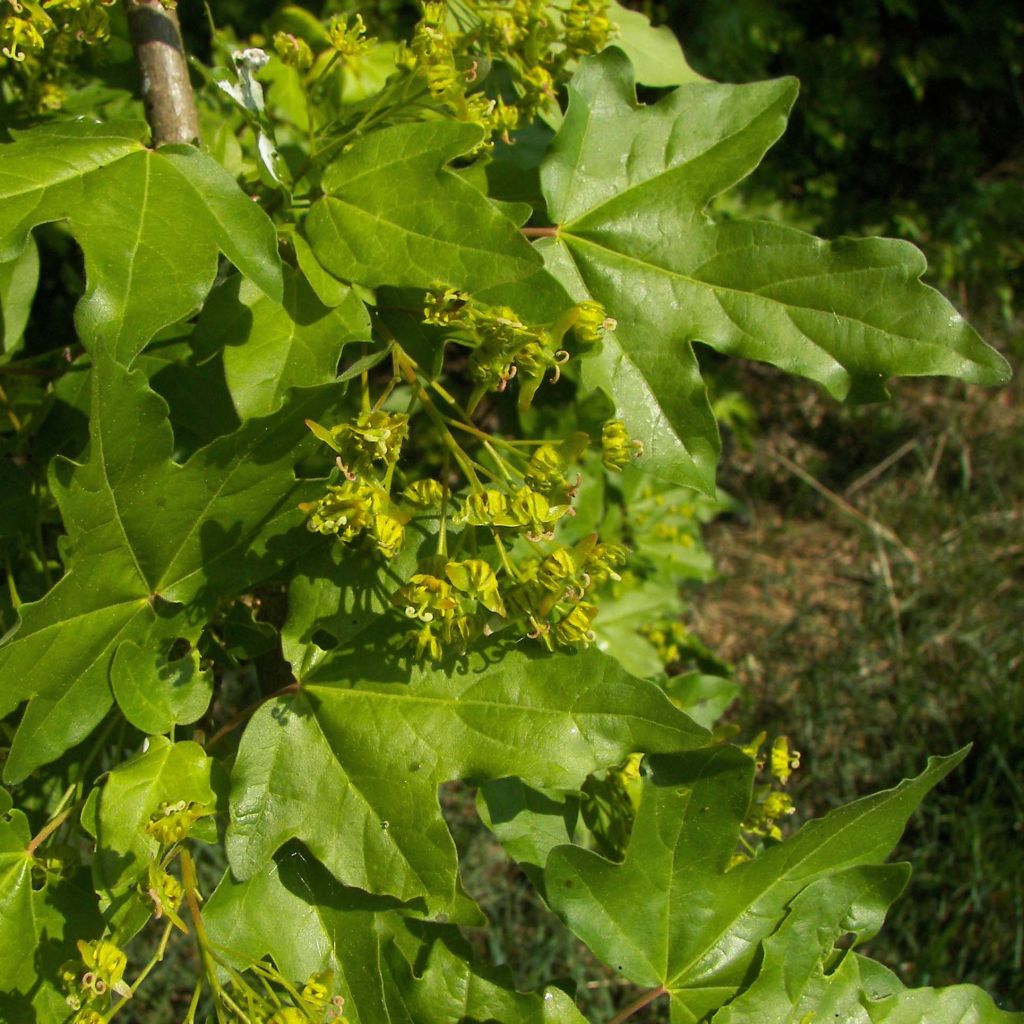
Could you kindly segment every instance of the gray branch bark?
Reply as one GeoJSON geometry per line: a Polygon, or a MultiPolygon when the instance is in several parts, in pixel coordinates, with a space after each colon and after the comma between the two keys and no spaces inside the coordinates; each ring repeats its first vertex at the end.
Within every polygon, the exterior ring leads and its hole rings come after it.
{"type": "Polygon", "coordinates": [[[199,138],[198,117],[189,76],[178,19],[174,11],[164,7],[160,0],[126,0],[126,8],[132,43],[141,75],[142,93],[147,119],[151,128],[154,146],[172,143],[195,144],[199,138]]]}

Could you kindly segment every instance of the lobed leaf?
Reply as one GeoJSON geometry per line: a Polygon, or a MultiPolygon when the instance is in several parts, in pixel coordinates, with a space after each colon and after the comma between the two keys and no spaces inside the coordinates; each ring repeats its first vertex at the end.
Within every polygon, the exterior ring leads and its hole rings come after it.
{"type": "Polygon", "coordinates": [[[269,955],[284,975],[299,982],[315,972],[334,971],[334,985],[345,1001],[344,1015],[351,1024],[439,1024],[508,1021],[518,1024],[582,1024],[583,1020],[568,996],[553,987],[542,994],[516,993],[502,973],[468,962],[464,951],[454,952],[447,943],[448,929],[417,930],[428,942],[424,944],[397,913],[396,901],[341,886],[300,848],[291,846],[251,878],[240,883],[227,873],[202,912],[210,940],[239,969],[269,955]],[[409,960],[426,959],[416,974],[409,960]]]}
{"type": "Polygon", "coordinates": [[[764,960],[756,979],[742,994],[712,1017],[712,1024],[758,1024],[768,1020],[782,1024],[801,1024],[811,1017],[840,1020],[847,1024],[1006,1024],[1024,1020],[1024,1014],[1000,1012],[985,992],[971,985],[907,990],[890,971],[857,953],[837,951],[834,943],[844,934],[853,933],[858,940],[869,938],[880,929],[889,905],[898,897],[910,875],[909,865],[855,867],[812,883],[794,899],[785,921],[764,943],[764,960]]]}
{"type": "Polygon", "coordinates": [[[79,938],[98,935],[102,927],[87,873],[58,880],[50,878],[39,888],[33,883],[34,857],[28,850],[30,832],[27,818],[22,811],[9,809],[0,819],[0,1019],[7,1021],[62,1021],[70,1014],[58,982],[59,968],[66,959],[78,957],[74,942],[79,938]]]}
{"type": "MultiPolygon", "coordinates": [[[[150,738],[145,751],[112,769],[99,792],[96,804],[84,818],[97,842],[97,855],[93,862],[93,873],[96,890],[109,902],[129,892],[146,874],[149,862],[156,858],[159,847],[157,840],[145,832],[145,825],[167,804],[192,803],[212,809],[216,799],[210,783],[212,763],[200,745],[192,741],[174,743],[162,736],[150,738]]],[[[211,838],[210,829],[206,827],[205,836],[211,838]]]]}
{"type": "Polygon", "coordinates": [[[527,277],[539,269],[540,261],[511,219],[502,214],[486,196],[445,167],[448,162],[474,149],[483,139],[482,129],[450,120],[391,126],[365,135],[326,170],[321,184],[326,195],[315,203],[303,223],[303,231],[319,262],[334,276],[370,287],[382,286],[425,288],[443,284],[475,292],[527,277]]]}
{"type": "Polygon", "coordinates": [[[23,333],[28,321],[39,278],[39,251],[34,239],[29,238],[21,253],[15,258],[6,262],[0,262],[0,363],[20,346],[23,333]]]}
{"type": "Polygon", "coordinates": [[[240,419],[267,415],[278,410],[293,387],[323,384],[335,380],[343,348],[351,341],[370,339],[370,323],[365,307],[349,287],[330,308],[322,303],[304,277],[294,271],[285,270],[283,303],[271,298],[246,279],[235,276],[212,293],[201,314],[192,343],[199,352],[211,352],[223,347],[224,371],[233,403],[240,419]]]}
{"type": "Polygon", "coordinates": [[[110,670],[110,682],[115,699],[128,721],[143,732],[152,735],[170,732],[176,724],[189,724],[198,720],[208,709],[213,692],[213,677],[211,672],[200,668],[198,651],[194,648],[182,657],[170,661],[163,652],[150,650],[127,640],[117,648],[110,670]]]}
{"type": "Polygon", "coordinates": [[[668,757],[653,757],[624,861],[617,865],[579,847],[556,846],[544,867],[548,901],[597,955],[640,985],[665,988],[670,997],[673,1023],[698,1021],[730,1000],[744,988],[765,939],[777,929],[793,901],[819,879],[832,879],[851,868],[882,862],[897,841],[908,818],[923,796],[964,758],[966,750],[949,757],[931,759],[923,774],[892,789],[859,800],[807,824],[787,841],[769,847],[753,859],[729,868],[751,793],[753,762],[735,747],[719,746],[668,757]]]}
{"type": "Polygon", "coordinates": [[[322,389],[297,394],[274,417],[251,420],[234,433],[215,441],[180,466],[171,460],[173,442],[164,404],[148,387],[141,371],[130,372],[101,353],[93,370],[89,457],[83,464],[60,462],[53,485],[66,527],[66,574],[41,600],[20,607],[20,621],[0,642],[0,715],[29,700],[4,769],[6,779],[19,782],[30,770],[51,760],[89,734],[110,707],[109,667],[117,646],[129,640],[154,652],[166,652],[175,638],[195,639],[205,620],[205,614],[222,594],[235,594],[300,554],[308,538],[297,506],[315,487],[296,481],[293,468],[307,434],[302,418],[320,415],[333,399],[322,389]],[[298,547],[285,544],[281,537],[293,528],[300,528],[298,547]]]}
{"type": "Polygon", "coordinates": [[[409,656],[372,645],[363,634],[354,653],[326,656],[300,683],[299,693],[267,702],[248,723],[233,770],[227,849],[233,873],[244,880],[261,870],[285,842],[297,837],[341,882],[406,901],[421,899],[430,914],[470,913],[458,888],[456,850],[437,804],[437,785],[453,778],[476,782],[516,775],[532,786],[577,789],[589,772],[617,763],[634,750],[682,750],[705,743],[708,734],[675,709],[655,685],[634,680],[601,652],[536,657],[514,647],[473,652],[449,666],[407,665],[409,656]]]}
{"type": "Polygon", "coordinates": [[[726,353],[764,361],[820,382],[837,398],[884,398],[887,377],[941,373],[975,383],[994,384],[1008,380],[1006,362],[982,340],[939,293],[920,283],[925,258],[910,243],[886,239],[824,241],[783,225],[736,220],[713,224],[703,212],[710,200],[749,173],[781,134],[797,90],[793,79],[738,86],[689,81],[651,107],[636,103],[632,66],[614,49],[585,60],[571,82],[568,113],[541,170],[549,216],[558,224],[557,249],[548,261],[575,295],[580,288],[604,305],[620,324],[597,356],[583,363],[584,383],[607,390],[630,429],[647,446],[649,467],[660,475],[711,492],[718,437],[691,343],[700,341],[726,353]]]}
{"type": "Polygon", "coordinates": [[[613,45],[624,52],[636,70],[637,82],[644,85],[663,88],[703,79],[687,62],[677,37],[667,25],[653,26],[647,16],[638,11],[625,7],[616,0],[611,0],[608,7],[609,19],[618,31],[613,37],[613,45]]]}
{"type": "Polygon", "coordinates": [[[14,134],[14,142],[0,147],[0,264],[19,258],[34,226],[66,220],[84,253],[87,287],[76,311],[76,328],[89,351],[103,347],[116,359],[127,364],[159,330],[197,310],[215,280],[219,252],[266,293],[279,301],[283,292],[275,228],[264,212],[241,192],[231,175],[210,157],[192,147],[172,146],[151,152],[143,144],[146,126],[133,122],[104,124],[83,120],[54,122],[14,134]]]}

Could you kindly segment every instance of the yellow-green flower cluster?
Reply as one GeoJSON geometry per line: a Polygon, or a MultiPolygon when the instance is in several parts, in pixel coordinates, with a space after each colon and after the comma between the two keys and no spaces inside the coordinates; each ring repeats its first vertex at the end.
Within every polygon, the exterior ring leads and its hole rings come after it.
{"type": "Polygon", "coordinates": [[[332,17],[328,23],[326,30],[332,49],[345,59],[350,59],[363,55],[375,44],[376,40],[366,36],[366,27],[361,15],[357,13],[351,18],[339,15],[332,17]]]}
{"type": "MultiPolygon", "coordinates": [[[[346,1018],[342,1016],[346,1000],[340,994],[330,996],[334,981],[333,971],[318,972],[311,975],[301,987],[283,976],[270,959],[255,962],[245,975],[229,968],[223,986],[226,994],[230,991],[230,998],[221,998],[234,1012],[229,1019],[233,1022],[243,1019],[252,1024],[346,1024],[346,1018]],[[260,982],[259,987],[253,986],[246,977],[250,973],[255,974],[260,982]]],[[[215,960],[229,967],[214,953],[215,960]]]]}
{"type": "Polygon", "coordinates": [[[567,79],[579,58],[601,51],[612,38],[613,28],[607,16],[608,6],[606,0],[571,0],[567,6],[547,0],[507,0],[503,2],[478,8],[478,26],[468,32],[472,43],[483,51],[489,60],[502,62],[508,70],[517,94],[516,105],[523,121],[530,120],[544,105],[556,102],[556,91],[567,79]]]}
{"type": "Polygon", "coordinates": [[[553,524],[567,514],[572,514],[572,508],[568,503],[552,504],[544,494],[525,484],[511,493],[491,488],[471,493],[453,519],[456,524],[510,528],[523,531],[528,540],[552,539],[553,534],[553,524]]]}
{"type": "Polygon", "coordinates": [[[377,465],[389,467],[395,464],[400,456],[403,443],[408,438],[408,416],[400,413],[391,413],[381,410],[362,412],[355,421],[330,428],[325,428],[310,420],[305,421],[315,436],[330,446],[339,455],[339,466],[348,479],[355,479],[359,476],[373,472],[377,465]]]}
{"type": "Polygon", "coordinates": [[[308,527],[313,532],[336,535],[343,544],[350,543],[365,535],[386,558],[393,558],[400,550],[404,536],[404,521],[387,494],[380,486],[358,480],[348,480],[338,485],[328,485],[325,494],[315,502],[299,506],[309,514],[308,527]]]}
{"type": "Polygon", "coordinates": [[[326,428],[312,421],[307,421],[310,430],[337,453],[336,463],[345,479],[342,483],[328,485],[325,494],[319,500],[299,506],[309,514],[308,527],[313,532],[336,535],[342,543],[348,544],[363,536],[367,537],[386,558],[392,558],[400,551],[408,518],[391,500],[390,493],[392,475],[408,433],[408,419],[406,415],[374,410],[363,412],[352,422],[326,428]]]}
{"type": "Polygon", "coordinates": [[[172,803],[164,802],[158,811],[152,815],[145,827],[146,833],[154,838],[162,845],[171,845],[187,838],[196,822],[202,818],[213,814],[212,810],[204,805],[182,800],[172,803]]]}
{"type": "MultiPolygon", "coordinates": [[[[600,543],[595,534],[570,546],[555,539],[559,522],[576,514],[573,504],[583,476],[575,468],[592,440],[580,430],[559,441],[513,440],[489,433],[469,418],[485,383],[498,390],[516,375],[528,382],[527,402],[540,378],[523,354],[539,349],[553,354],[547,365],[559,366],[568,353],[559,344],[591,345],[615,325],[593,301],[575,305],[550,324],[528,325],[510,308],[486,305],[450,288],[428,292],[423,318],[471,351],[467,361],[455,365],[477,384],[465,410],[440,381],[427,379],[396,338],[391,337],[393,377],[373,406],[368,376],[363,378],[362,412],[349,421],[330,427],[307,421],[310,430],[335,453],[337,471],[318,500],[303,505],[309,529],[350,545],[364,540],[389,560],[402,551],[409,524],[416,520],[419,535],[434,533],[437,552],[420,563],[391,596],[395,608],[414,625],[407,639],[419,657],[438,661],[448,651],[462,651],[477,638],[505,629],[539,641],[550,649],[591,644],[601,586],[617,580],[627,552],[619,545],[600,543]],[[415,476],[409,480],[400,459],[410,438],[409,417],[419,405],[430,427],[416,435],[415,476]],[[400,414],[383,409],[402,379],[408,384],[408,412],[400,414]],[[472,453],[457,438],[474,437],[472,453]]],[[[633,443],[620,437],[618,442],[633,455],[633,443]]]]}
{"type": "Polygon", "coordinates": [[[184,889],[181,882],[156,861],[150,860],[147,881],[139,883],[137,889],[141,898],[153,906],[153,918],[158,920],[166,916],[182,933],[187,933],[188,929],[178,914],[184,895],[184,889]]]}
{"type": "MultiPolygon", "coordinates": [[[[462,651],[472,640],[507,628],[544,644],[547,648],[588,646],[594,639],[592,624],[598,609],[591,597],[593,589],[625,561],[625,549],[615,545],[602,545],[593,536],[573,547],[557,546],[541,557],[525,557],[516,566],[506,552],[496,567],[480,557],[458,560],[432,559],[397,592],[392,601],[416,624],[408,639],[421,659],[439,660],[446,650],[462,651]]],[[[491,519],[491,526],[509,523],[503,512],[491,519]]]]}
{"type": "Polygon", "coordinates": [[[0,72],[11,76],[9,81],[25,103],[36,110],[58,109],[63,102],[64,90],[57,82],[81,48],[106,42],[110,36],[108,9],[115,0],[47,0],[41,3],[34,0],[0,0],[0,72]]]}
{"type": "Polygon", "coordinates": [[[576,305],[550,324],[528,325],[510,307],[485,305],[454,289],[438,289],[427,293],[423,322],[445,328],[450,340],[471,349],[469,372],[475,386],[468,405],[471,412],[485,393],[505,390],[514,377],[518,380],[520,408],[527,409],[549,370],[553,382],[559,379],[562,367],[571,357],[565,346],[569,335],[579,344],[590,345],[600,339],[605,331],[614,329],[615,323],[596,302],[587,302],[576,305]]]}
{"type": "Polygon", "coordinates": [[[305,36],[283,31],[276,32],[273,37],[274,50],[282,62],[303,74],[315,68],[314,79],[326,72],[329,67],[340,60],[345,65],[355,65],[378,42],[375,38],[367,37],[365,24],[360,14],[352,16],[334,15],[321,29],[315,32],[306,31],[305,36]]]}
{"type": "Polygon", "coordinates": [[[684,624],[677,620],[652,623],[641,627],[639,633],[653,645],[666,668],[679,662],[682,656],[682,652],[689,638],[689,634],[684,624]]]}
{"type": "Polygon", "coordinates": [[[763,838],[780,841],[783,837],[779,821],[796,812],[792,797],[780,788],[787,784],[792,773],[800,765],[800,753],[790,749],[788,737],[780,736],[773,741],[766,759],[761,752],[766,739],[766,733],[762,732],[741,749],[755,760],[759,780],[755,785],[751,802],[741,828],[741,839],[748,852],[738,852],[733,859],[734,864],[749,858],[748,854],[753,852],[751,845],[743,836],[763,838]]]}
{"type": "Polygon", "coordinates": [[[485,4],[470,0],[460,0],[457,19],[442,0],[426,0],[411,43],[400,51],[398,66],[423,76],[431,94],[459,120],[480,124],[490,135],[508,138],[508,133],[531,119],[543,105],[556,103],[556,89],[567,79],[575,60],[604,48],[613,34],[605,0],[572,0],[565,8],[545,0],[499,0],[485,4]],[[482,89],[482,69],[488,69],[497,60],[507,69],[509,88],[515,96],[489,95],[482,89]]]}
{"type": "Polygon", "coordinates": [[[602,430],[602,462],[606,469],[613,471],[622,470],[629,462],[631,458],[638,458],[642,456],[644,450],[642,442],[631,438],[624,423],[618,419],[606,423],[602,430]]]}
{"type": "Polygon", "coordinates": [[[77,1012],[74,1019],[77,1024],[90,1024],[95,1020],[103,1020],[103,1016],[97,1016],[97,1007],[106,1007],[111,993],[130,997],[131,989],[123,979],[127,963],[127,956],[115,943],[100,939],[87,942],[82,940],[76,942],[81,960],[67,962],[61,968],[60,975],[66,994],[66,1004],[77,1012]]]}
{"type": "Polygon", "coordinates": [[[477,64],[464,53],[456,53],[463,34],[449,29],[447,22],[447,9],[445,3],[428,1],[423,6],[422,18],[415,28],[411,43],[401,46],[397,60],[398,65],[423,77],[432,96],[439,101],[459,120],[482,125],[489,134],[507,132],[516,127],[518,114],[515,108],[508,108],[499,100],[490,98],[481,91],[472,91],[477,78],[477,64]]]}
{"type": "Polygon", "coordinates": [[[563,40],[568,54],[577,59],[581,56],[598,52],[607,46],[612,37],[614,28],[608,17],[608,4],[602,0],[573,0],[563,19],[563,40]]]}

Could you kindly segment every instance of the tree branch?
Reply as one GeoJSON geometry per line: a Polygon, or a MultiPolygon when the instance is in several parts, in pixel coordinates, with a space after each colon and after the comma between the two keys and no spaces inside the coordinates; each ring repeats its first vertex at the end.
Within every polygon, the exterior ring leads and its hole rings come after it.
{"type": "Polygon", "coordinates": [[[170,143],[195,144],[199,137],[198,119],[177,14],[171,9],[165,8],[159,0],[126,0],[126,8],[132,43],[141,74],[143,99],[154,147],[170,143]]]}

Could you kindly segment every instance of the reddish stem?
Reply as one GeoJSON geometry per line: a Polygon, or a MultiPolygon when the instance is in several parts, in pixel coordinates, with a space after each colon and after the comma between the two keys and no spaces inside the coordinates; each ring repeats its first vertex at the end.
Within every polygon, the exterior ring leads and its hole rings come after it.
{"type": "Polygon", "coordinates": [[[558,226],[554,227],[525,227],[521,229],[523,234],[528,238],[557,237],[558,233],[558,226]]]}
{"type": "Polygon", "coordinates": [[[632,1003],[627,1006],[608,1023],[610,1024],[620,1024],[662,995],[667,994],[667,989],[663,987],[658,987],[645,993],[632,1003]]]}
{"type": "Polygon", "coordinates": [[[205,748],[207,752],[240,724],[248,719],[265,703],[277,697],[292,693],[298,692],[299,682],[293,682],[270,694],[263,697],[236,714],[217,730],[205,744],[205,748]]]}

